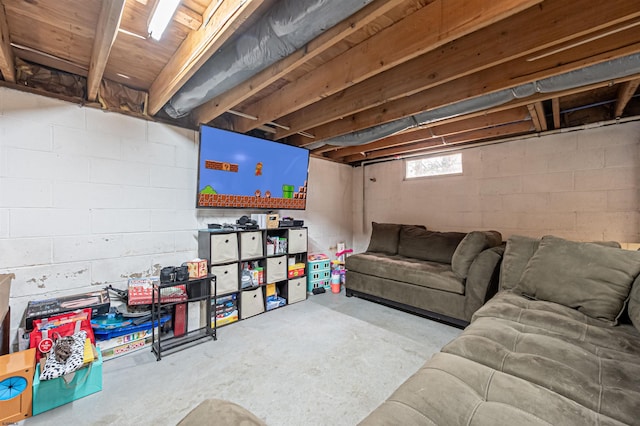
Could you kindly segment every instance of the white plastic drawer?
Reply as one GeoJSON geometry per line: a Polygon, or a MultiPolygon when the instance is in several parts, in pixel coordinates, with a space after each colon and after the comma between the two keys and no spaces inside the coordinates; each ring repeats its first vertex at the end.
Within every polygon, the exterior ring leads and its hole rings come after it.
{"type": "Polygon", "coordinates": [[[279,256],[275,257],[267,258],[266,263],[266,283],[272,283],[285,280],[287,279],[287,256],[279,256]]]}
{"type": "Polygon", "coordinates": [[[307,229],[291,229],[288,233],[288,240],[289,248],[288,253],[302,253],[307,251],[307,229]]]}
{"type": "MultiPolygon", "coordinates": [[[[237,262],[232,264],[215,266],[211,266],[211,273],[216,276],[217,286],[217,295],[229,293],[238,291],[238,276],[239,272],[237,262]]],[[[213,295],[213,287],[211,292],[213,295]]]]}
{"type": "Polygon", "coordinates": [[[306,282],[304,277],[289,280],[288,285],[288,304],[294,303],[302,301],[306,299],[306,282]]]}
{"type": "Polygon", "coordinates": [[[234,233],[230,234],[211,234],[211,264],[227,262],[238,261],[238,245],[237,234],[234,233]]]}
{"type": "Polygon", "coordinates": [[[260,257],[264,257],[263,251],[263,247],[262,232],[258,231],[256,232],[244,232],[240,233],[240,243],[241,259],[248,259],[260,257]]]}
{"type": "Polygon", "coordinates": [[[254,290],[244,291],[241,294],[240,305],[241,309],[240,310],[241,318],[247,318],[261,313],[265,310],[263,294],[263,288],[258,288],[254,290]]]}

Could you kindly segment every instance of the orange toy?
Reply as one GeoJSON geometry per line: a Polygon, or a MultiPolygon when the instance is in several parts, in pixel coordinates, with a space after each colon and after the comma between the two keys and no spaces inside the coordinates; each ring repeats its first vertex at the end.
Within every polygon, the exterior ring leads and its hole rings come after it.
{"type": "Polygon", "coordinates": [[[0,424],[4,424],[16,422],[32,416],[32,393],[33,379],[35,367],[35,348],[27,350],[13,353],[8,355],[0,356],[0,424]]]}

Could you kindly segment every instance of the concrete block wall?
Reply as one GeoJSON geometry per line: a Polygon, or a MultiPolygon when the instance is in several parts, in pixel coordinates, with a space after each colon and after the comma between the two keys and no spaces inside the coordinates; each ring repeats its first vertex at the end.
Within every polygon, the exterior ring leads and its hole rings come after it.
{"type": "Polygon", "coordinates": [[[395,161],[369,165],[359,170],[354,178],[354,205],[360,205],[354,216],[354,245],[360,250],[366,249],[370,232],[370,221],[424,224],[433,230],[454,230],[497,229],[506,237],[516,234],[538,237],[549,234],[576,240],[614,240],[624,242],[640,241],[639,193],[640,189],[640,122],[630,122],[525,139],[462,150],[464,175],[427,178],[404,181],[404,161],[395,161]]]}
{"type": "MultiPolygon", "coordinates": [[[[0,88],[0,272],[13,272],[16,276],[11,288],[12,338],[28,301],[92,290],[111,284],[124,289],[129,277],[157,275],[162,266],[176,265],[197,256],[197,229],[213,222],[234,222],[239,216],[253,212],[240,210],[195,210],[198,146],[197,132],[89,108],[5,88],[0,88]]],[[[279,212],[283,214],[305,219],[309,228],[310,250],[325,251],[340,241],[351,241],[351,167],[312,159],[310,166],[308,206],[305,212],[279,212]]]]}

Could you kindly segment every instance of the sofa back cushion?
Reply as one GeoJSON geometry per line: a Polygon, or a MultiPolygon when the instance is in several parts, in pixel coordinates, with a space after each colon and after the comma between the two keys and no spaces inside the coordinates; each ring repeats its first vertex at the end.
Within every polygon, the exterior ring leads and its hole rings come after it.
{"type": "Polygon", "coordinates": [[[557,237],[545,236],[540,242],[538,248],[527,264],[518,285],[512,291],[533,298],[557,303],[576,309],[589,316],[615,325],[623,310],[633,282],[640,273],[640,253],[604,246],[599,244],[568,241],[557,237]]]}
{"type": "MultiPolygon", "coordinates": [[[[500,290],[510,290],[517,286],[528,263],[537,250],[541,239],[517,235],[512,235],[507,241],[501,266],[499,284],[500,290]]],[[[608,247],[620,248],[620,244],[614,241],[598,241],[592,243],[608,247]]]]}
{"type": "Polygon", "coordinates": [[[486,249],[500,245],[502,242],[502,235],[497,231],[472,231],[465,236],[459,244],[453,254],[451,263],[453,271],[459,279],[466,279],[472,263],[480,253],[486,249]]]}
{"type": "Polygon", "coordinates": [[[530,259],[535,253],[538,248],[540,240],[539,239],[516,235],[512,235],[507,241],[501,266],[499,284],[501,290],[510,290],[517,286],[524,271],[530,259]]]}
{"type": "Polygon", "coordinates": [[[400,234],[398,248],[398,254],[407,257],[441,263],[450,264],[455,250],[466,234],[458,232],[441,232],[429,231],[420,227],[404,225],[400,230],[400,234]]]}
{"type": "Polygon", "coordinates": [[[368,252],[379,252],[392,255],[396,254],[398,250],[399,232],[400,234],[401,224],[380,223],[372,222],[372,232],[369,245],[367,249],[368,252]]]}

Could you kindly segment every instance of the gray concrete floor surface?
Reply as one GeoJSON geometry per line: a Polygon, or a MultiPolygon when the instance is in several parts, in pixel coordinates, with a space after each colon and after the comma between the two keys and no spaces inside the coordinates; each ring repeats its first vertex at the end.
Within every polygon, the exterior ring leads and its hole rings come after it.
{"type": "Polygon", "coordinates": [[[218,341],[201,339],[201,343],[165,356],[158,363],[149,348],[103,363],[103,391],[20,422],[25,425],[174,425],[201,401],[210,398],[230,400],[244,407],[271,425],[355,425],[386,399],[396,388],[415,372],[445,344],[460,334],[461,330],[417,316],[354,297],[346,298],[343,293],[311,295],[307,300],[253,317],[218,329],[218,341]]]}

